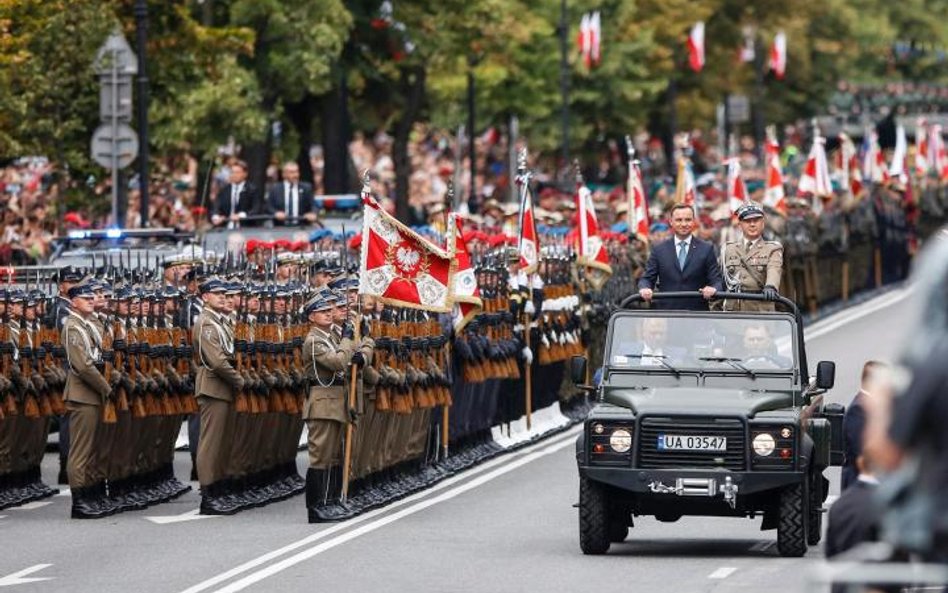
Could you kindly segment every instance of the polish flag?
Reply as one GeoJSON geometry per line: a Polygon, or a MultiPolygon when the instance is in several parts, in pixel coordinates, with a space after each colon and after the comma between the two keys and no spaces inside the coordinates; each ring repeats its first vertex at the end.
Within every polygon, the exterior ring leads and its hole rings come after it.
{"type": "Polygon", "coordinates": [[[518,248],[520,255],[520,268],[522,273],[531,274],[537,270],[539,262],[539,241],[533,204],[532,191],[529,186],[529,174],[517,176],[517,182],[520,192],[520,211],[518,248]]]}
{"type": "Polygon", "coordinates": [[[813,210],[818,216],[822,211],[821,197],[833,195],[825,148],[825,139],[817,135],[814,140],[798,185],[798,195],[809,193],[813,195],[812,206],[813,210]]]}
{"type": "Polygon", "coordinates": [[[449,216],[449,226],[448,237],[454,236],[454,258],[456,265],[453,288],[454,296],[453,323],[456,332],[460,332],[467,323],[482,310],[483,304],[475,272],[465,240],[460,228],[459,215],[452,212],[449,216]]]}
{"type": "Polygon", "coordinates": [[[770,55],[770,62],[769,67],[774,73],[777,79],[783,79],[785,74],[787,58],[787,42],[785,33],[781,31],[775,35],[770,55]]]}
{"type": "Polygon", "coordinates": [[[705,39],[704,22],[696,22],[689,35],[687,43],[689,59],[689,64],[692,70],[696,72],[700,72],[705,64],[705,39]]]}
{"type": "Polygon", "coordinates": [[[906,168],[907,162],[907,139],[905,129],[903,125],[899,124],[896,128],[896,143],[889,169],[889,175],[898,179],[900,182],[905,183],[908,178],[906,168]]]}
{"type": "Polygon", "coordinates": [[[649,224],[646,195],[644,190],[641,173],[638,163],[630,158],[629,165],[629,175],[627,193],[629,197],[629,232],[634,234],[642,241],[648,244],[649,230],[649,224]]]}
{"type": "Polygon", "coordinates": [[[918,118],[916,125],[915,144],[916,148],[915,153],[915,169],[917,177],[924,177],[928,174],[931,164],[929,160],[929,144],[927,124],[925,118],[918,118]]]}
{"type": "Polygon", "coordinates": [[[861,194],[863,186],[862,181],[862,176],[858,161],[857,152],[854,144],[850,138],[844,133],[839,134],[840,145],[840,149],[837,154],[837,165],[840,172],[842,185],[849,188],[851,194],[854,198],[858,198],[861,194]]]}
{"type": "Polygon", "coordinates": [[[741,166],[738,157],[732,157],[727,160],[727,196],[732,214],[735,214],[740,207],[748,200],[748,193],[744,182],[741,176],[741,166]]]}
{"type": "Polygon", "coordinates": [[[784,184],[784,178],[781,166],[779,150],[779,144],[775,138],[769,138],[765,145],[766,177],[766,184],[763,204],[784,215],[787,213],[787,208],[784,184]]]}
{"type": "Polygon", "coordinates": [[[592,282],[594,289],[599,289],[613,272],[609,263],[609,256],[599,232],[599,226],[592,198],[592,193],[584,184],[578,183],[575,198],[578,213],[579,231],[577,255],[577,262],[590,270],[586,277],[592,282]],[[600,273],[590,273],[597,269],[600,273]]]}
{"type": "Polygon", "coordinates": [[[589,69],[599,64],[601,57],[601,14],[597,11],[592,13],[585,13],[581,20],[580,29],[577,38],[577,46],[579,51],[582,56],[585,66],[589,69]]]}
{"type": "Polygon", "coordinates": [[[871,183],[882,184],[887,183],[889,179],[888,169],[885,162],[884,156],[878,142],[878,134],[874,131],[870,131],[867,135],[865,151],[863,158],[863,179],[871,183]]]}

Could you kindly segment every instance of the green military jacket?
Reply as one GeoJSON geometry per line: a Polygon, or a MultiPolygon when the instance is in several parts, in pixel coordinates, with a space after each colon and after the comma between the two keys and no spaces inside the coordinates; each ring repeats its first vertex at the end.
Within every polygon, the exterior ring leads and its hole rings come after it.
{"type": "MultiPolygon", "coordinates": [[[[723,275],[728,291],[741,292],[760,293],[768,284],[779,291],[783,264],[783,247],[778,241],[766,241],[759,237],[749,249],[744,240],[727,242],[724,249],[723,260],[723,275]]],[[[737,301],[733,300],[725,301],[725,310],[736,311],[774,311],[774,303],[754,301],[737,301]]]]}

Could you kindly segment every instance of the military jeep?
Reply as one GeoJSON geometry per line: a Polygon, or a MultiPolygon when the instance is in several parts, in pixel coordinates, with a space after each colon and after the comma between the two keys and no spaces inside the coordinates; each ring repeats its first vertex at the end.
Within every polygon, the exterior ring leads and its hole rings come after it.
{"type": "MultiPolygon", "coordinates": [[[[702,312],[652,308],[644,309],[638,294],[626,298],[610,318],[598,387],[585,384],[587,362],[583,356],[571,359],[571,378],[580,388],[595,394],[595,402],[575,446],[580,479],[579,506],[580,546],[584,554],[604,554],[612,544],[626,540],[634,517],[650,515],[663,522],[673,522],[686,515],[749,517],[762,516],[762,529],[776,529],[778,554],[789,557],[801,556],[820,541],[823,506],[829,486],[822,473],[828,466],[841,464],[841,406],[823,410],[822,394],[834,384],[835,363],[819,362],[814,380],[809,377],[800,313],[793,302],[780,296],[776,302],[781,312],[702,312]]],[[[693,298],[693,293],[655,293],[652,307],[674,307],[674,299],[693,298]]],[[[719,298],[763,301],[760,294],[720,293],[719,298]]]]}

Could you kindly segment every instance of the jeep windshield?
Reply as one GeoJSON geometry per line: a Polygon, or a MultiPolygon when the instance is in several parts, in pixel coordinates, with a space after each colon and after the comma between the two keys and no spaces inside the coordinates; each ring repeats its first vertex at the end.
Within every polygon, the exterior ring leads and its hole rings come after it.
{"type": "Polygon", "coordinates": [[[787,317],[759,314],[729,316],[725,313],[690,314],[686,316],[660,311],[649,311],[619,316],[614,320],[606,363],[612,370],[642,370],[663,372],[700,371],[731,372],[753,377],[759,372],[791,372],[796,366],[793,335],[794,326],[787,317]]]}

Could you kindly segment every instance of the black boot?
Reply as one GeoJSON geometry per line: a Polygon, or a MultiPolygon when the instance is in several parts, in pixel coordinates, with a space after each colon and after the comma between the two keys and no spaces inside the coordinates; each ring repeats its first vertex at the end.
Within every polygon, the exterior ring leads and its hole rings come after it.
{"type": "Polygon", "coordinates": [[[41,469],[39,465],[35,465],[31,470],[37,492],[37,498],[41,499],[50,497],[58,493],[58,489],[51,488],[42,481],[41,469]]]}
{"type": "Polygon", "coordinates": [[[347,520],[353,517],[357,514],[349,505],[341,500],[342,490],[342,466],[334,466],[329,471],[328,503],[323,509],[323,513],[329,517],[333,521],[342,521],[347,520]]]}
{"type": "Polygon", "coordinates": [[[190,481],[198,481],[197,467],[196,462],[196,452],[192,452],[190,456],[192,462],[192,466],[190,474],[190,481]]]}
{"type": "Polygon", "coordinates": [[[65,459],[61,458],[60,461],[60,468],[58,473],[57,482],[60,485],[68,485],[69,483],[67,471],[67,464],[65,459]]]}
{"type": "Polygon", "coordinates": [[[199,513],[203,515],[232,515],[239,511],[239,507],[226,498],[227,494],[227,483],[223,481],[202,487],[202,498],[200,506],[199,513]]]}
{"type": "Polygon", "coordinates": [[[309,523],[316,523],[331,522],[337,520],[332,513],[327,512],[328,507],[327,502],[330,486],[329,481],[329,470],[318,468],[309,468],[306,475],[306,483],[305,496],[309,523]]]}

